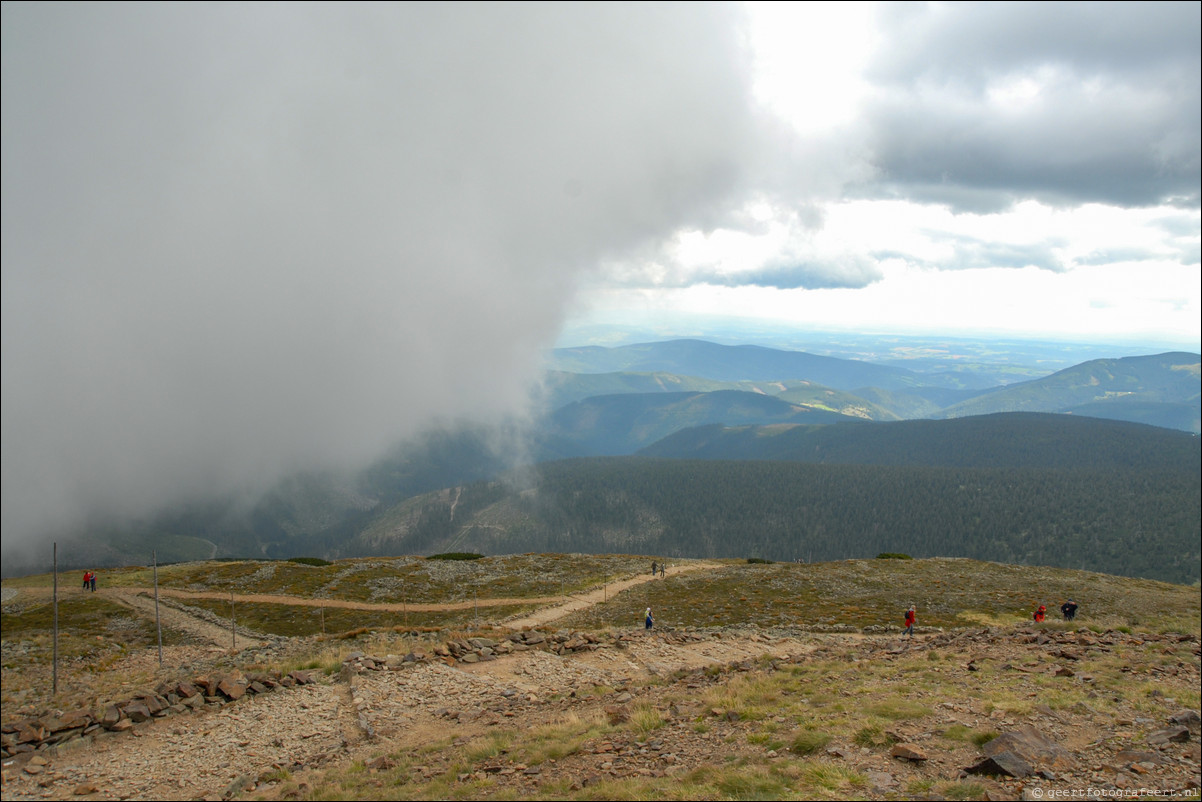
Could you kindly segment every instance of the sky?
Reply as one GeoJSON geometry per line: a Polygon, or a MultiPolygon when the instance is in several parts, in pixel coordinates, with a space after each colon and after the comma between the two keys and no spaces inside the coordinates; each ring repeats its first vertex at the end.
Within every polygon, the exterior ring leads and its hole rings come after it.
{"type": "Polygon", "coordinates": [[[521,417],[545,352],[567,326],[593,322],[652,323],[717,314],[839,329],[1172,342],[1196,349],[1200,336],[1200,26],[1199,3],[807,4],[325,4],[3,4],[2,402],[4,552],[98,521],[137,517],[210,494],[267,487],[295,470],[354,469],[431,425],[521,417]]]}
{"type": "Polygon", "coordinates": [[[811,170],[824,170],[747,205],[753,224],[730,228],[681,230],[663,253],[597,276],[578,315],[581,322],[629,321],[651,327],[688,327],[688,314],[767,318],[818,329],[949,334],[1000,334],[1092,342],[1172,342],[1196,349],[1199,338],[1199,65],[1198,4],[898,4],[750,3],[754,96],[786,121],[811,170]]]}

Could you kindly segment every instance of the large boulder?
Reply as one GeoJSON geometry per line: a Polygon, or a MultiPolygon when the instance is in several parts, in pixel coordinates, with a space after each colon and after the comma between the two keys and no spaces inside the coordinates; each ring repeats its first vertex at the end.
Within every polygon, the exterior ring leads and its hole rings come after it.
{"type": "Polygon", "coordinates": [[[986,758],[965,770],[971,774],[995,774],[1018,777],[1025,777],[1035,774],[1069,770],[1076,764],[1071,754],[1057,742],[1045,736],[1033,727],[1028,725],[1005,733],[986,743],[982,748],[986,758]]]}

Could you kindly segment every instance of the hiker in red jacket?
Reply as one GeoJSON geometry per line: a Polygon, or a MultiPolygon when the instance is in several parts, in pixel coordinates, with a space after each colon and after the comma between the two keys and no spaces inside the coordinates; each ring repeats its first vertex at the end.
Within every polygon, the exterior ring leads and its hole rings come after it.
{"type": "Polygon", "coordinates": [[[1041,604],[1038,608],[1034,614],[1034,618],[1035,622],[1040,623],[1044,622],[1046,614],[1046,606],[1041,604]]]}
{"type": "Polygon", "coordinates": [[[915,605],[911,605],[905,613],[905,629],[903,634],[912,637],[913,629],[916,619],[915,605]]]}

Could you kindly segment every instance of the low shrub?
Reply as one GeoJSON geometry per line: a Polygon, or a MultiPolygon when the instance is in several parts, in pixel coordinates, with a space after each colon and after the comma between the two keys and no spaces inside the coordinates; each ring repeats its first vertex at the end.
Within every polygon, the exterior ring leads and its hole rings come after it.
{"type": "Polygon", "coordinates": [[[795,754],[802,756],[809,755],[825,747],[831,741],[832,736],[826,733],[812,730],[803,730],[793,739],[789,749],[795,754]]]}
{"type": "Polygon", "coordinates": [[[979,731],[972,734],[970,740],[978,746],[982,746],[1000,735],[995,731],[989,730],[991,731],[979,731]]]}
{"type": "Polygon", "coordinates": [[[472,560],[482,559],[485,555],[475,553],[453,552],[451,553],[444,553],[431,555],[426,558],[428,560],[472,560]]]}
{"type": "Polygon", "coordinates": [[[853,743],[866,748],[892,746],[897,742],[893,735],[877,724],[871,724],[863,727],[853,736],[853,743]]]}
{"type": "Polygon", "coordinates": [[[289,558],[287,561],[299,564],[317,567],[322,567],[334,564],[324,559],[315,557],[295,557],[293,558],[289,558]]]}

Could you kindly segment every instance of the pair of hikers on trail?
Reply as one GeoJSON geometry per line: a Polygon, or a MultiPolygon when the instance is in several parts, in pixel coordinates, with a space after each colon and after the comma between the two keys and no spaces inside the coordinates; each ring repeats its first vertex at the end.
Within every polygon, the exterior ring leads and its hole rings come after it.
{"type": "Polygon", "coordinates": [[[914,627],[916,620],[916,612],[915,605],[911,605],[906,611],[904,616],[905,628],[903,634],[912,637],[914,627]]]}
{"type": "MultiPolygon", "coordinates": [[[[1074,619],[1078,606],[1071,598],[1060,606],[1060,610],[1065,621],[1069,621],[1074,619]]],[[[1034,613],[1034,622],[1041,623],[1045,621],[1047,609],[1046,606],[1041,604],[1034,613]]]]}
{"type": "Polygon", "coordinates": [[[88,571],[83,576],[83,589],[92,591],[93,593],[96,589],[96,572],[88,571]]]}

